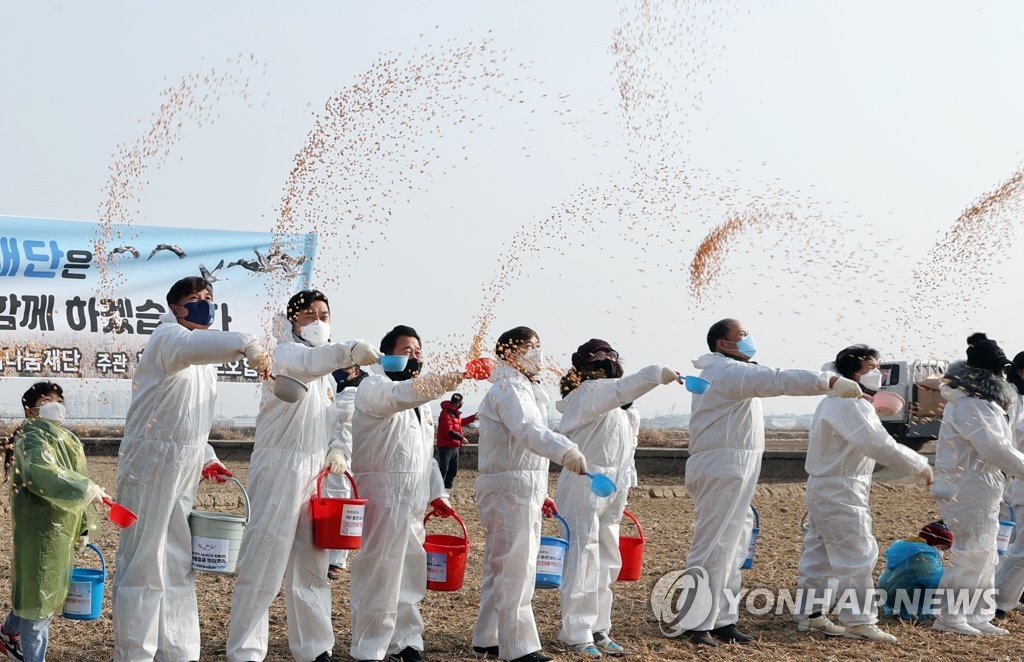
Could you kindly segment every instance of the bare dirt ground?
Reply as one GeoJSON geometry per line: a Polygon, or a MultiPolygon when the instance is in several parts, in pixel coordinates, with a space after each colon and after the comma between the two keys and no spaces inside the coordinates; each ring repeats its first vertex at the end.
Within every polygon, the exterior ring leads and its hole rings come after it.
{"type": "MultiPolygon", "coordinates": [[[[701,659],[740,660],[888,660],[893,659],[943,661],[1020,659],[1024,648],[1024,613],[1013,613],[1004,623],[1011,631],[1010,636],[970,639],[934,633],[928,628],[884,618],[880,625],[900,639],[897,645],[880,645],[797,633],[789,615],[743,616],[740,624],[759,638],[756,644],[744,647],[732,645],[698,653],[687,642],[663,637],[649,607],[649,595],[654,582],[665,573],[682,567],[692,532],[692,505],[682,491],[680,479],[645,480],[631,495],[630,508],[641,520],[648,536],[642,581],[616,584],[613,634],[637,661],[701,659]],[[652,493],[678,496],[655,498],[652,493]]],[[[477,611],[483,534],[473,503],[473,471],[459,473],[452,502],[466,520],[473,541],[464,589],[453,593],[429,592],[423,604],[427,661],[471,660],[470,635],[477,611]]],[[[800,522],[804,512],[804,485],[797,483],[773,483],[761,485],[754,502],[761,515],[761,537],[753,569],[745,571],[744,586],[795,589],[797,564],[801,545],[800,522]]],[[[879,484],[873,492],[874,530],[883,551],[893,539],[909,535],[938,514],[923,486],[879,484]]],[[[102,619],[85,622],[55,618],[51,630],[50,660],[91,661],[112,659],[112,630],[109,584],[102,619]]],[[[197,576],[204,660],[224,660],[233,577],[201,573],[197,576]]],[[[575,659],[558,645],[559,610],[557,592],[538,590],[533,603],[544,647],[561,661],[575,659]]],[[[349,630],[348,575],[334,583],[335,659],[348,660],[349,630]]],[[[272,607],[269,660],[289,660],[283,600],[279,598],[272,607]]],[[[235,510],[236,496],[229,487],[200,487],[199,506],[205,509],[235,510]]],[[[90,474],[110,492],[114,487],[115,458],[91,457],[90,474]]],[[[118,531],[107,522],[96,540],[107,556],[112,571],[118,531]]],[[[0,561],[0,601],[5,611],[11,606],[9,562],[0,561]]],[[[0,559],[10,559],[10,515],[0,518],[0,559]]],[[[241,463],[227,462],[244,483],[247,468],[241,463]]],[[[5,489],[0,504],[9,510],[9,500],[5,489]]]]}

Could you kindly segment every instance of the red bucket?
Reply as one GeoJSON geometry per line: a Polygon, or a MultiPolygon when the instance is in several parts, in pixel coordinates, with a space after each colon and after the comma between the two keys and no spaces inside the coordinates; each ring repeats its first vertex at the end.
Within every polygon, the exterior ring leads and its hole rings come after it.
{"type": "MultiPolygon", "coordinates": [[[[443,534],[429,534],[425,536],[424,548],[427,554],[427,588],[436,591],[456,591],[462,588],[467,557],[470,544],[466,527],[459,515],[455,513],[454,518],[462,528],[462,536],[443,534]]],[[[432,514],[428,513],[424,520],[424,527],[432,514]]]]}
{"type": "Polygon", "coordinates": [[[313,537],[315,546],[324,549],[354,550],[360,548],[366,500],[358,498],[358,492],[352,476],[346,470],[345,475],[352,486],[353,498],[331,498],[322,496],[322,484],[330,470],[324,469],[317,477],[317,492],[310,502],[310,511],[313,524],[313,537]]]}
{"type": "Polygon", "coordinates": [[[638,537],[620,535],[619,542],[619,547],[622,564],[616,581],[637,581],[641,578],[642,570],[643,552],[646,539],[639,521],[630,511],[624,510],[623,514],[634,522],[638,531],[638,537]]]}

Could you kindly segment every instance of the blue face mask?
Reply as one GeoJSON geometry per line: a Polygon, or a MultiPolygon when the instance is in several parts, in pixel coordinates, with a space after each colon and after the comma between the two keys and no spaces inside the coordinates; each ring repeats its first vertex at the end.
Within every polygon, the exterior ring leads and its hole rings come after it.
{"type": "Polygon", "coordinates": [[[202,300],[185,303],[182,307],[187,308],[188,314],[183,318],[192,323],[203,326],[209,326],[215,321],[215,306],[212,301],[202,300]]]}
{"type": "Polygon", "coordinates": [[[757,351],[756,343],[752,335],[747,335],[738,342],[736,344],[737,350],[745,355],[749,358],[753,358],[757,351]]]}

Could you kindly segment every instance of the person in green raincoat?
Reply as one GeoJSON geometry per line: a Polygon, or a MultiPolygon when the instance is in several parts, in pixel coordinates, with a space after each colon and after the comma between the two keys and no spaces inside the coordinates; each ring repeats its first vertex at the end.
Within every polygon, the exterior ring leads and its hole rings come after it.
{"type": "Polygon", "coordinates": [[[61,386],[51,382],[39,382],[31,387],[22,398],[26,419],[14,436],[11,490],[11,507],[13,523],[12,609],[0,629],[0,652],[26,662],[42,662],[45,658],[49,626],[53,612],[61,607],[68,593],[73,559],[76,549],[86,545],[88,532],[96,527],[95,509],[92,504],[100,504],[107,493],[87,477],[86,459],[81,441],[62,424],[66,416],[61,386]]]}

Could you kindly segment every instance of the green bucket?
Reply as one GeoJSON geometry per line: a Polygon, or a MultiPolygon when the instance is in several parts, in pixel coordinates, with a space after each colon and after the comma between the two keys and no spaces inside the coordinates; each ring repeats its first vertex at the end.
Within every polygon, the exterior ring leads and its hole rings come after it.
{"type": "Polygon", "coordinates": [[[247,494],[243,486],[237,479],[229,478],[227,480],[234,482],[241,491],[245,505],[245,517],[225,513],[206,511],[192,511],[189,516],[189,522],[192,538],[192,569],[198,571],[225,574],[234,574],[242,539],[250,514],[250,506],[247,494]]]}

